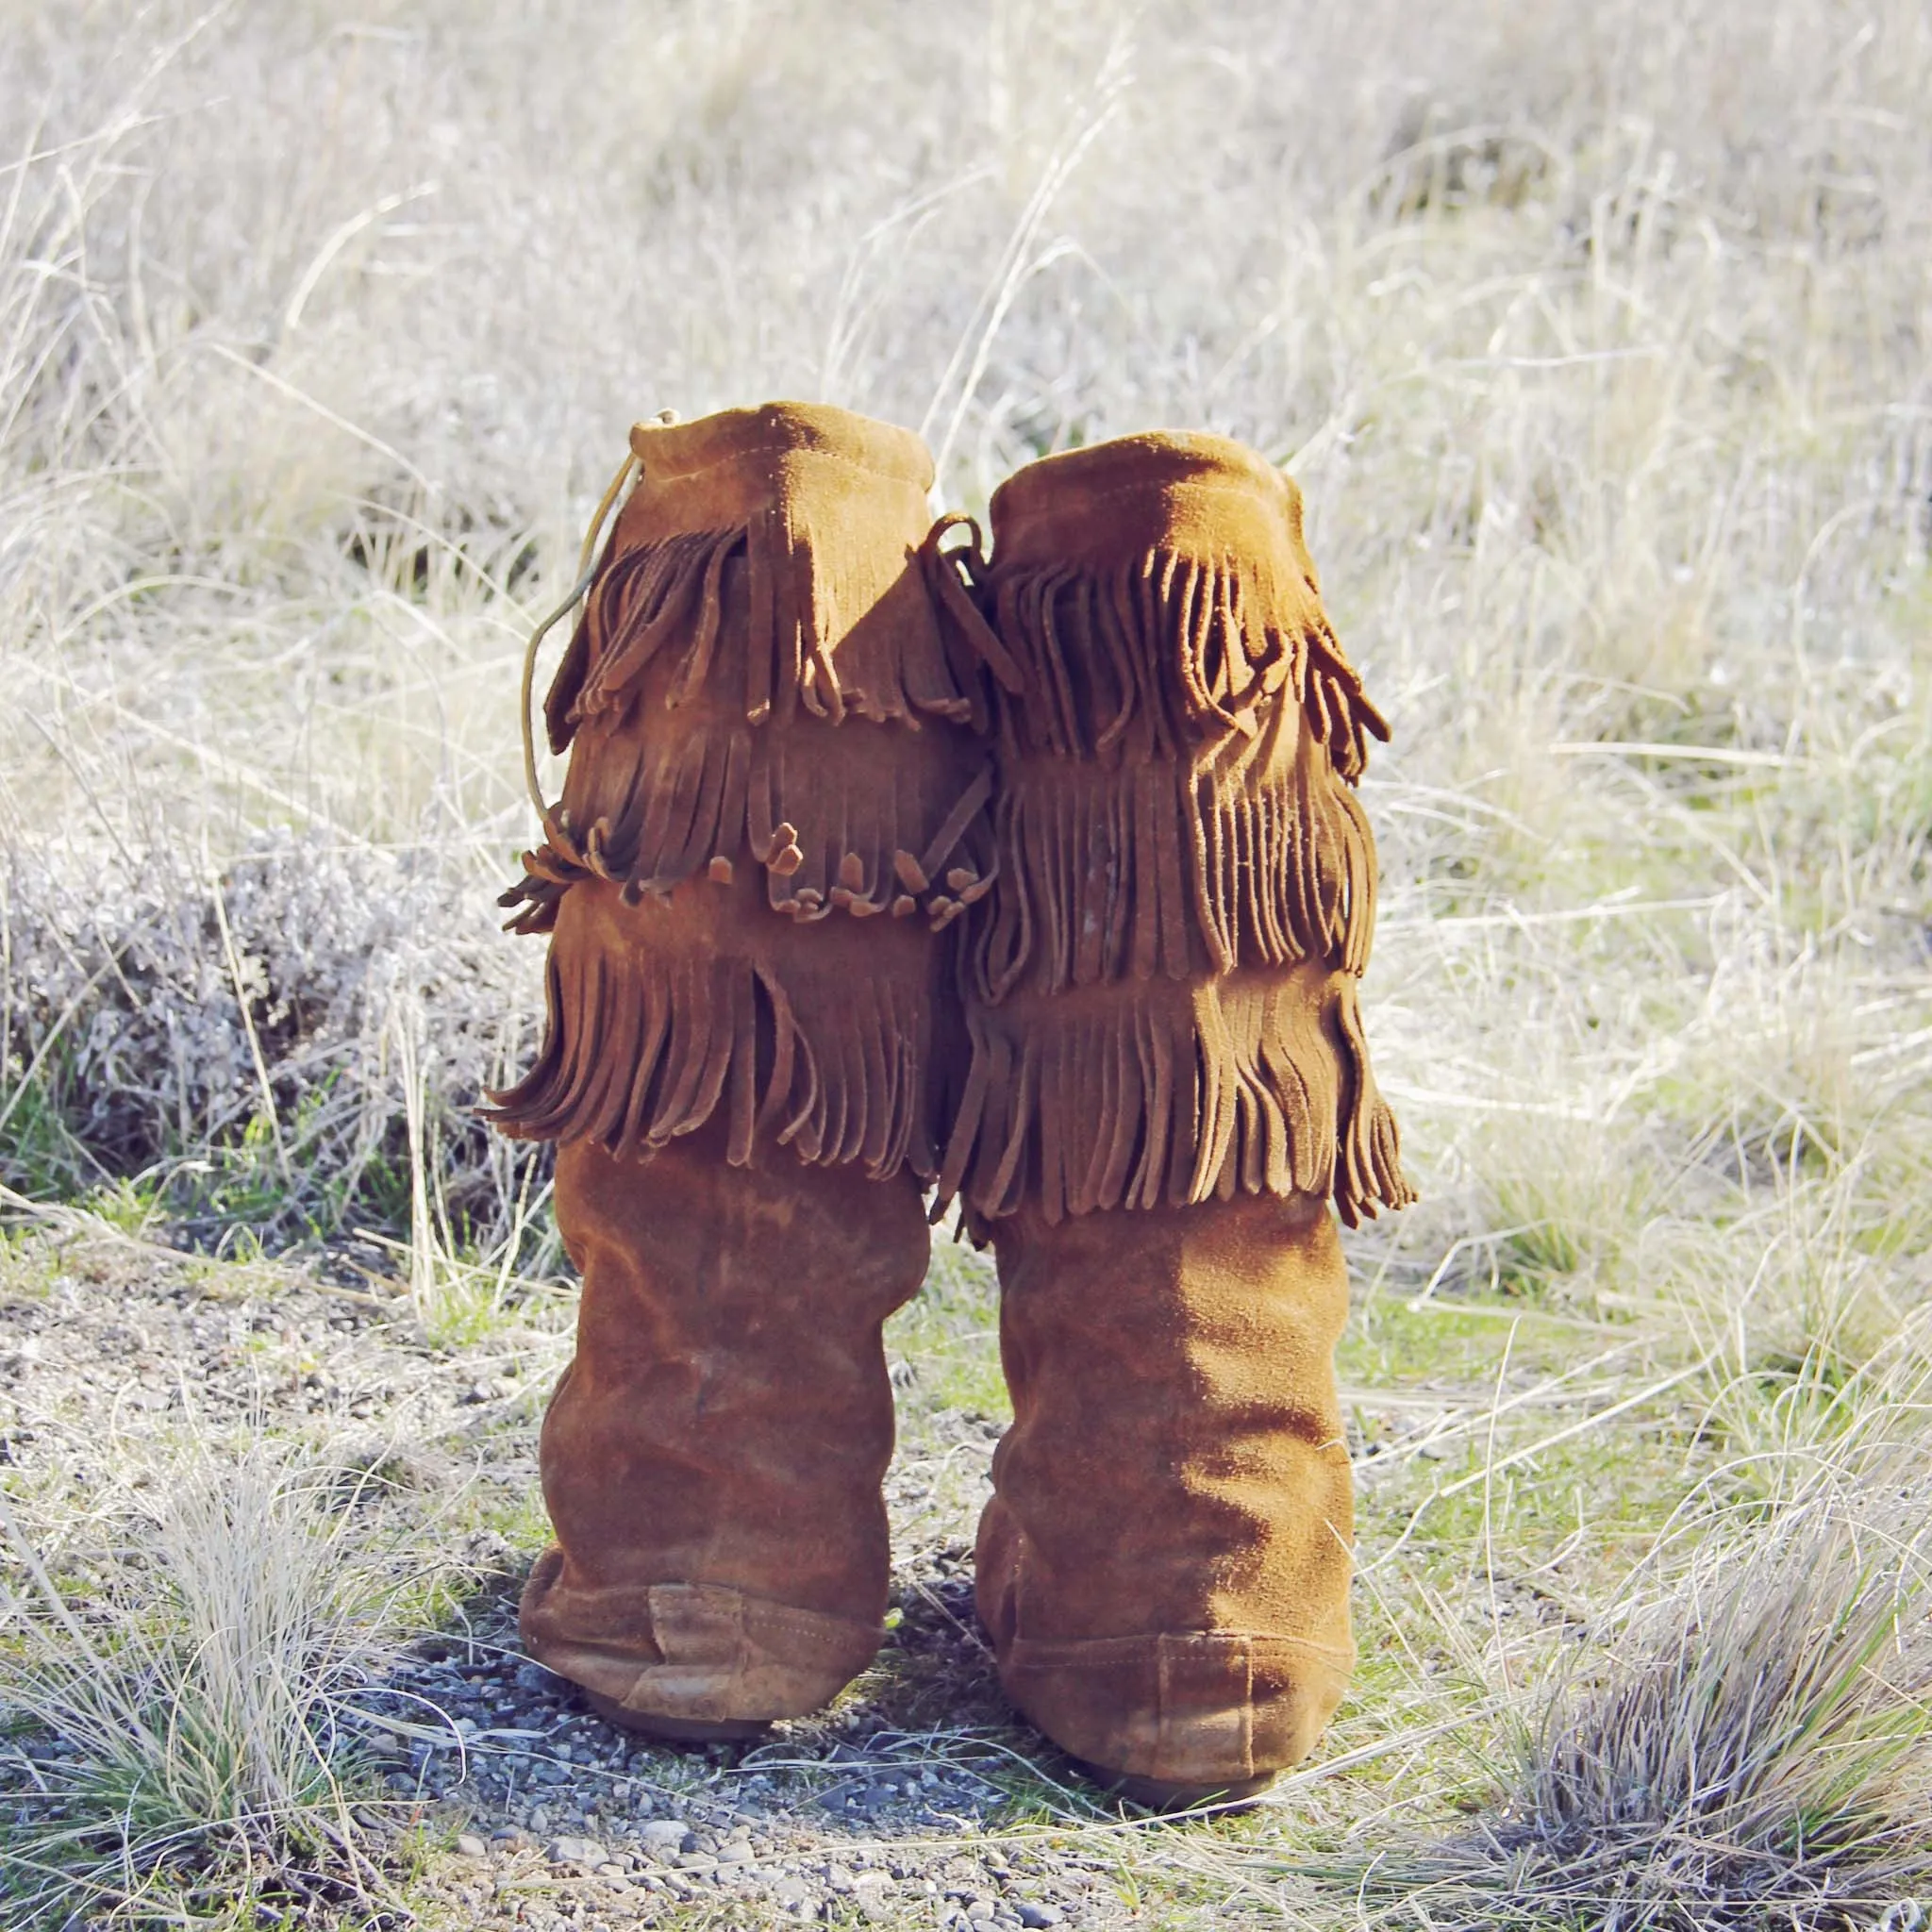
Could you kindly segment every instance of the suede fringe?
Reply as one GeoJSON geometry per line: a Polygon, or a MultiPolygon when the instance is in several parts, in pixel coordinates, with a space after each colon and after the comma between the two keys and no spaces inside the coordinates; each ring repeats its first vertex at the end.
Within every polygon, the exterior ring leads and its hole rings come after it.
{"type": "Polygon", "coordinates": [[[1397,1121],[1374,1083],[1360,1016],[1357,979],[1350,977],[1341,980],[1335,991],[1334,1020],[1344,1048],[1334,1196],[1341,1218],[1350,1228],[1375,1216],[1380,1206],[1396,1210],[1416,1201],[1419,1196],[1402,1171],[1397,1121]]]}
{"type": "Polygon", "coordinates": [[[1311,588],[1299,579],[1285,588],[1276,574],[1244,558],[1201,557],[1158,548],[1101,572],[1065,564],[1003,569],[994,561],[983,592],[991,628],[1026,684],[1023,700],[1003,707],[1011,751],[1106,759],[1117,747],[1162,758],[1184,758],[1203,741],[1257,736],[1277,693],[1288,691],[1340,776],[1354,784],[1365,770],[1368,736],[1387,741],[1390,729],[1347,661],[1311,588]]]}
{"type": "Polygon", "coordinates": [[[516,932],[550,931],[567,887],[591,876],[620,884],[629,904],[703,874],[726,883],[746,860],[766,870],[770,905],[802,922],[842,909],[857,917],[922,914],[941,927],[990,890],[993,868],[983,810],[991,784],[951,724],[983,719],[980,673],[951,631],[942,641],[917,572],[864,541],[841,557],[826,536],[791,522],[780,505],[728,531],[680,535],[626,551],[603,568],[544,708],[553,749],[575,747],[561,805],[545,814],[546,843],[525,858],[525,878],[503,896],[516,932]],[[828,741],[824,733],[850,719],[907,727],[896,731],[828,741]],[[941,719],[943,750],[920,732],[926,717],[941,719]],[[726,574],[743,573],[743,591],[726,595],[726,574]]]}
{"type": "Polygon", "coordinates": [[[1352,978],[1332,981],[1323,1005],[1311,1003],[1306,986],[1267,979],[1212,980],[1191,992],[1161,999],[1129,989],[1100,1009],[992,1008],[969,1009],[974,1060],[938,1185],[941,1203],[960,1191],[980,1223],[1036,1205],[1049,1221],[1097,1210],[1186,1205],[1236,1194],[1330,1193],[1347,1225],[1414,1198],[1400,1170],[1394,1122],[1368,1073],[1352,978]]]}
{"type": "Polygon", "coordinates": [[[1009,768],[996,808],[994,844],[1006,867],[978,951],[979,994],[996,1002],[1024,983],[1043,990],[1257,966],[1285,967],[1314,958],[1359,974],[1369,957],[1376,902],[1373,837],[1357,798],[1305,739],[1280,770],[1255,757],[1238,770],[1202,770],[1174,761],[1127,762],[1111,769],[1069,759],[1032,757],[1009,768]]]}
{"type": "Polygon", "coordinates": [[[547,1027],[540,1058],[521,1083],[494,1096],[493,1124],[513,1137],[537,1140],[592,1139],[615,1156],[641,1158],[725,1109],[728,1160],[750,1165],[755,1141],[770,1137],[809,1164],[862,1162],[873,1178],[887,1178],[904,1167],[927,1179],[936,1169],[920,1074],[929,1054],[930,1018],[919,990],[884,976],[786,974],[743,958],[687,954],[664,956],[598,945],[553,945],[546,974],[547,1027]]]}
{"type": "Polygon", "coordinates": [[[562,891],[578,878],[597,877],[621,886],[626,903],[665,893],[698,874],[727,884],[745,857],[765,870],[770,906],[806,924],[841,909],[858,918],[921,911],[939,926],[990,891],[995,871],[982,814],[992,781],[986,768],[950,796],[946,771],[923,739],[872,745],[866,765],[840,756],[848,746],[826,742],[821,727],[782,734],[724,726],[671,739],[647,758],[638,744],[606,749],[591,725],[580,740],[565,797],[576,801],[547,815],[545,845],[524,856],[526,876],[500,903],[528,906],[509,923],[519,932],[550,930],[562,891]]]}
{"type": "Polygon", "coordinates": [[[1374,937],[1374,841],[1352,788],[1365,766],[1367,739],[1389,733],[1336,641],[1310,584],[1251,560],[1156,549],[1101,571],[1065,564],[989,569],[973,534],[968,549],[944,552],[929,538],[924,563],[951,633],[960,633],[997,677],[1002,784],[994,842],[1009,871],[980,951],[980,995],[996,1001],[1024,981],[1047,988],[1322,959],[1358,974],[1374,937]]]}
{"type": "Polygon", "coordinates": [[[818,529],[784,505],[773,505],[735,528],[676,535],[628,549],[605,563],[544,706],[552,750],[561,755],[582,723],[612,713],[622,718],[635,702],[647,671],[675,652],[666,702],[673,708],[709,694],[754,724],[789,722],[800,710],[837,724],[849,715],[917,725],[923,714],[964,721],[973,713],[972,681],[958,676],[931,621],[898,621],[902,599],[926,618],[908,554],[883,553],[868,525],[850,532],[841,521],[818,529]],[[734,566],[743,573],[746,630],[741,640],[725,637],[725,575],[734,566]]]}
{"type": "Polygon", "coordinates": [[[970,956],[972,1062],[939,1180],[940,1202],[962,1195],[973,1229],[1031,1205],[1048,1217],[1262,1193],[1331,1195],[1347,1224],[1414,1198],[1400,1166],[1396,1125],[1370,1074],[1357,995],[1373,937],[1376,869],[1372,833],[1355,794],[1371,738],[1390,735],[1329,628],[1312,582],[1257,560],[1155,549],[1110,566],[985,564],[972,525],[968,549],[941,550],[937,527],[924,558],[939,606],[995,677],[1001,781],[993,836],[1004,872],[970,956]]]}

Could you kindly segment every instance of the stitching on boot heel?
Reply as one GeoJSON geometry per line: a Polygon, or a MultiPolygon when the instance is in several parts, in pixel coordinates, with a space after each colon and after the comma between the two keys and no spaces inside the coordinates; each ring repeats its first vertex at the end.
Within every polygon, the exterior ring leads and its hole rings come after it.
{"type": "Polygon", "coordinates": [[[752,1664],[751,1648],[746,1632],[745,1601],[739,1593],[699,1585],[668,1584],[650,1587],[647,1595],[652,1638],[663,1661],[645,1673],[659,1696],[680,1701],[715,1695],[717,1684],[742,1680],[752,1664]]]}
{"type": "Polygon", "coordinates": [[[1255,1774],[1253,1641],[1248,1637],[1201,1633],[1162,1633],[1157,1642],[1157,1703],[1153,1775],[1195,1775],[1192,1768],[1206,1759],[1231,1767],[1230,1781],[1244,1781],[1255,1774]]]}

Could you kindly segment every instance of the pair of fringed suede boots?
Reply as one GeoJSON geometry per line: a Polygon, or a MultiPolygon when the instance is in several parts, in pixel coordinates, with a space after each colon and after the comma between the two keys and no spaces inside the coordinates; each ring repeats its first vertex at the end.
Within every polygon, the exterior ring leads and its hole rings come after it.
{"type": "Polygon", "coordinates": [[[545,708],[552,747],[571,754],[563,795],[512,894],[519,930],[550,932],[547,1037],[532,1072],[498,1102],[506,1132],[558,1141],[557,1218],[583,1284],[576,1353],[547,1410],[541,1466],[558,1544],[537,1563],[522,1605],[526,1645],[615,1722],[672,1738],[732,1737],[822,1706],[874,1657],[888,1599],[882,1484],[894,1429],[881,1325],[921,1285],[931,1221],[953,1202],[999,1262],[1002,1357],[1015,1410],[977,1538],[977,1603],[1008,1695],[1046,1735],[1107,1783],[1147,1804],[1246,1796],[1313,1746],[1350,1673],[1351,1479],[1331,1362],[1347,1299],[1336,1225],[1411,1199],[1368,1063],[1357,1000],[1374,917],[1374,843],[1355,792],[1369,736],[1387,736],[1323,614],[1292,482],[1240,444],[1202,435],[1143,435],[1041,459],[994,494],[990,558],[966,519],[929,520],[930,455],[907,432],[830,408],[775,405],[632,431],[636,475],[545,708]]]}

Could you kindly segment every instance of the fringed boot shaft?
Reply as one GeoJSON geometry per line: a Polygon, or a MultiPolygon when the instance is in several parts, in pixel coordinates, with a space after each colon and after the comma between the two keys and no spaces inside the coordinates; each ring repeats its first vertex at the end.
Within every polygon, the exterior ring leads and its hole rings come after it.
{"type": "Polygon", "coordinates": [[[1388,736],[1324,615],[1294,484],[1253,453],[1216,437],[1138,436],[1034,463],[994,494],[991,558],[926,544],[936,602],[996,674],[995,881],[961,948],[972,1061],[939,1181],[998,1256],[1015,1424],[1000,1449],[980,1541],[979,1600],[1009,1694],[1057,1742],[1144,1793],[1247,1790],[1310,1748],[1340,1697],[1348,1669],[1349,1478],[1331,1371],[1347,1296],[1330,1201],[1348,1224],[1409,1201],[1393,1120],[1371,1075],[1357,1001],[1374,921],[1375,850],[1356,793],[1370,739],[1388,736]]]}
{"type": "Polygon", "coordinates": [[[984,892],[990,873],[981,673],[969,642],[941,632],[918,562],[932,464],[916,437],[834,408],[773,405],[632,433],[642,479],[624,508],[545,708],[553,749],[571,753],[562,798],[511,894],[518,930],[549,932],[546,1038],[525,1078],[497,1099],[505,1132],[558,1141],[558,1220],[584,1278],[576,1355],[544,1423],[541,1474],[558,1544],[533,1572],[522,1618],[528,1647],[624,1722],[673,1732],[805,1713],[866,1666],[879,1641],[888,1571],[881,1484],[894,1432],[879,1324],[918,1288],[927,1254],[920,1185],[933,1175],[960,1058],[939,933],[984,892]]]}

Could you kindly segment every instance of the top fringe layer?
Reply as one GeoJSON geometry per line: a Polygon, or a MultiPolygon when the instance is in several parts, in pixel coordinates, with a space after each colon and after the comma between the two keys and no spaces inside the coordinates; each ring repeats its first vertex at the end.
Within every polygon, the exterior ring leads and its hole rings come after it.
{"type": "Polygon", "coordinates": [[[1067,563],[1015,567],[976,565],[973,551],[941,553],[928,565],[955,577],[962,560],[982,586],[977,600],[940,592],[951,616],[990,628],[991,650],[981,641],[981,654],[1011,667],[999,714],[1003,751],[1086,758],[1189,757],[1201,748],[1257,736],[1284,691],[1299,707],[1307,729],[1343,779],[1355,784],[1365,770],[1369,737],[1388,741],[1389,725],[1363,691],[1311,589],[1285,590],[1278,574],[1251,559],[1155,548],[1101,568],[1067,563]]]}
{"type": "Polygon", "coordinates": [[[603,566],[544,706],[552,750],[561,755],[584,720],[628,711],[654,665],[668,658],[664,703],[673,709],[706,692],[739,711],[748,725],[789,722],[800,709],[837,724],[848,715],[916,726],[925,715],[961,723],[974,715],[974,679],[949,660],[907,552],[882,545],[871,530],[844,541],[845,520],[819,529],[790,505],[761,507],[735,527],[674,535],[626,550],[603,566]],[[727,580],[735,572],[741,582],[727,595],[727,580]]]}
{"type": "Polygon", "coordinates": [[[505,897],[520,932],[551,930],[562,891],[586,876],[620,883],[633,901],[703,874],[725,881],[744,863],[766,868],[770,905],[796,919],[917,913],[942,927],[991,888],[991,859],[982,814],[991,785],[969,724],[985,722],[981,674],[957,638],[942,638],[916,568],[861,519],[847,514],[821,532],[781,500],[726,530],[676,534],[629,548],[604,565],[544,707],[553,749],[573,752],[560,806],[545,817],[546,842],[525,858],[526,877],[505,897]]]}

